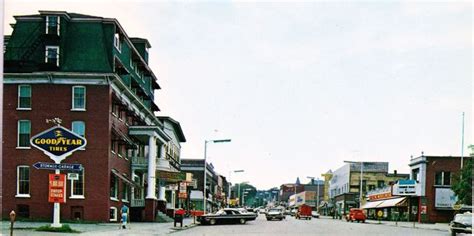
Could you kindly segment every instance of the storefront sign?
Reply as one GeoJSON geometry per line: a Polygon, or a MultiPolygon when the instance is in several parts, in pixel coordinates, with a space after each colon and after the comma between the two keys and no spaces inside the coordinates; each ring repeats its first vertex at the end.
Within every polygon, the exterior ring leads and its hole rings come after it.
{"type": "Polygon", "coordinates": [[[34,136],[29,140],[32,146],[41,150],[48,156],[57,163],[59,163],[74,152],[86,146],[86,139],[61,126],[55,126],[34,136]]]}
{"type": "Polygon", "coordinates": [[[177,172],[159,171],[157,173],[156,179],[157,178],[170,181],[174,181],[179,182],[177,181],[182,181],[186,180],[186,173],[177,172]]]}
{"type": "Polygon", "coordinates": [[[419,184],[414,180],[401,180],[397,182],[399,183],[394,184],[393,187],[392,191],[393,195],[398,196],[421,196],[421,185],[419,184]]]}
{"type": "Polygon", "coordinates": [[[187,183],[185,182],[181,182],[179,186],[179,189],[178,198],[182,199],[186,199],[187,197],[187,183]]]}
{"type": "Polygon", "coordinates": [[[427,206],[426,205],[422,205],[420,209],[420,213],[423,214],[427,214],[427,206]]]}
{"type": "Polygon", "coordinates": [[[453,191],[449,188],[436,188],[435,191],[435,207],[438,208],[448,208],[452,209],[452,208],[456,203],[458,198],[457,197],[453,191]]]}
{"type": "Polygon", "coordinates": [[[374,201],[382,199],[386,199],[392,197],[392,196],[391,192],[383,192],[385,193],[381,193],[370,195],[368,196],[370,200],[370,201],[374,201]]]}
{"type": "Polygon", "coordinates": [[[49,174],[49,196],[48,198],[49,202],[56,203],[65,203],[66,187],[65,174],[49,174]]]}

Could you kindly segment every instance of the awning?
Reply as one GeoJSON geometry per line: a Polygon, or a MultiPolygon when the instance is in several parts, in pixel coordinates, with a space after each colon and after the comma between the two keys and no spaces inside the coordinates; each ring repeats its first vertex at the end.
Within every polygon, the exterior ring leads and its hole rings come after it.
{"type": "Polygon", "coordinates": [[[384,200],[378,200],[380,201],[375,201],[367,202],[360,208],[365,209],[378,208],[376,207],[384,202],[384,200]]]}
{"type": "Polygon", "coordinates": [[[190,194],[190,199],[193,200],[202,200],[203,198],[203,193],[202,191],[192,190],[190,194]]]}
{"type": "Polygon", "coordinates": [[[377,208],[382,208],[393,207],[400,206],[404,204],[406,199],[407,198],[404,197],[400,198],[396,198],[384,200],[381,204],[376,207],[377,208]]]}
{"type": "Polygon", "coordinates": [[[129,179],[128,178],[128,177],[123,174],[119,174],[121,173],[114,169],[111,169],[112,173],[121,179],[126,183],[134,187],[141,187],[139,186],[135,183],[129,179]]]}

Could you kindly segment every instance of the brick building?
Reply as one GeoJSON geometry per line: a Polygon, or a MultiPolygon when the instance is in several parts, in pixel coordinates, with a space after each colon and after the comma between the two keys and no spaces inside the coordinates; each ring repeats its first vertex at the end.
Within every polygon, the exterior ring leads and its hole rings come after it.
{"type": "Polygon", "coordinates": [[[88,146],[68,157],[62,162],[82,164],[83,169],[78,172],[79,180],[67,180],[66,203],[61,204],[61,218],[104,222],[117,221],[120,207],[124,204],[130,204],[133,219],[153,221],[166,204],[166,199],[156,197],[163,196],[163,185],[156,176],[162,171],[179,172],[179,156],[168,157],[169,147],[180,148],[176,143],[185,141],[179,126],[174,126],[176,136],[164,131],[166,120],[161,120],[154,115],[159,109],[155,102],[155,90],[160,89],[156,77],[148,64],[149,43],[146,39],[129,37],[116,19],[99,17],[59,11],[42,11],[34,15],[15,16],[16,23],[11,25],[14,29],[11,36],[5,36],[4,62],[3,159],[2,175],[3,181],[2,212],[5,216],[12,210],[16,211],[19,218],[52,219],[53,203],[48,203],[48,175],[51,171],[32,168],[33,163],[52,161],[40,151],[30,146],[30,137],[52,127],[44,121],[56,117],[62,119],[62,126],[86,138],[88,146]],[[170,162],[178,163],[177,167],[170,167],[170,162]]]}
{"type": "MultiPolygon", "coordinates": [[[[448,222],[452,220],[455,212],[453,206],[456,202],[456,198],[454,193],[451,189],[452,180],[455,175],[460,173],[461,158],[458,156],[425,156],[423,155],[416,158],[412,158],[409,165],[411,169],[410,177],[421,185],[421,202],[420,206],[425,210],[420,211],[421,221],[424,222],[448,222]]],[[[464,164],[465,162],[472,157],[464,157],[464,164]]]]}

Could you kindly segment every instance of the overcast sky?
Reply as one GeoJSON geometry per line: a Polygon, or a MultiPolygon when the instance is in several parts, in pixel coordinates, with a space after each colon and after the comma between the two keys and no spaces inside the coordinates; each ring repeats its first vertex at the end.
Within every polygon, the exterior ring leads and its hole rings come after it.
{"type": "Polygon", "coordinates": [[[37,1],[5,0],[5,34],[11,34],[10,23],[15,23],[11,15],[37,14],[39,10],[59,10],[115,18],[119,21],[129,36],[146,38],[151,42],[150,63],[163,90],[157,91],[157,103],[161,110],[160,115],[169,115],[180,122],[187,139],[182,148],[182,158],[204,158],[204,139],[232,138],[232,143],[208,144],[208,158],[220,173],[227,176],[231,170],[244,169],[245,173],[233,174],[230,181],[247,181],[261,189],[268,188],[295,181],[297,176],[305,183],[307,176],[319,177],[330,169],[334,170],[342,166],[344,160],[363,161],[387,161],[391,172],[409,173],[408,163],[411,155],[419,156],[423,150],[426,155],[461,155],[461,136],[462,112],[465,112],[465,145],[470,144],[472,135],[472,2],[443,3],[379,1],[366,2],[356,1],[322,2],[246,2],[224,1],[207,2],[103,1],[37,1]]]}

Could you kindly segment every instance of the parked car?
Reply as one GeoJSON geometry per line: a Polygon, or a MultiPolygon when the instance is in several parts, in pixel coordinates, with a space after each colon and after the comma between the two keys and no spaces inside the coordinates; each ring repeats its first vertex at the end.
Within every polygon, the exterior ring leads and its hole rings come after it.
{"type": "Polygon", "coordinates": [[[285,219],[285,215],[283,213],[283,209],[279,208],[270,208],[266,214],[266,219],[269,221],[275,219],[281,220],[285,219]]]}
{"type": "Polygon", "coordinates": [[[472,214],[471,212],[467,212],[463,214],[456,214],[453,220],[449,223],[451,235],[455,236],[458,233],[463,233],[472,234],[472,214]]]}
{"type": "Polygon", "coordinates": [[[309,206],[304,204],[300,206],[299,205],[298,211],[296,213],[295,218],[298,219],[302,219],[302,218],[311,220],[312,216],[312,208],[309,206]]]}
{"type": "Polygon", "coordinates": [[[206,214],[198,217],[197,220],[201,224],[208,224],[213,225],[218,224],[222,224],[239,223],[244,224],[248,221],[252,221],[256,219],[257,218],[257,214],[249,212],[245,212],[240,210],[236,208],[226,208],[218,211],[216,213],[206,214]]]}
{"type": "Polygon", "coordinates": [[[367,217],[366,216],[363,210],[364,209],[355,208],[351,208],[349,212],[346,216],[346,220],[351,222],[355,221],[364,223],[367,217]]]}
{"type": "Polygon", "coordinates": [[[316,211],[312,211],[311,214],[313,218],[319,218],[320,216],[320,214],[316,211]]]}
{"type": "Polygon", "coordinates": [[[295,208],[290,210],[290,214],[291,216],[295,216],[297,212],[297,209],[295,208]]]}
{"type": "Polygon", "coordinates": [[[259,214],[266,214],[267,210],[265,208],[261,208],[259,211],[259,214]]]}

